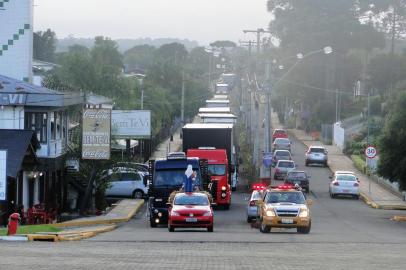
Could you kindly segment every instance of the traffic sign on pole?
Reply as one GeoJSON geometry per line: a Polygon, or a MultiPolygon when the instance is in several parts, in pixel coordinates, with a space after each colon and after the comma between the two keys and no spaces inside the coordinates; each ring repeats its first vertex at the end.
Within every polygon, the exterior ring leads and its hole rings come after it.
{"type": "Polygon", "coordinates": [[[365,156],[370,159],[372,159],[376,157],[377,153],[377,151],[375,147],[373,146],[368,146],[365,150],[365,156]]]}

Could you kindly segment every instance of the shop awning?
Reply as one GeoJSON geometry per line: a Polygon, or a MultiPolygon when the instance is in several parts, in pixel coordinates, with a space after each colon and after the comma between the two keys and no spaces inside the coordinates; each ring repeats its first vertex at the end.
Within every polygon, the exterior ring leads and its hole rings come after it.
{"type": "Polygon", "coordinates": [[[7,176],[9,177],[16,178],[18,173],[22,168],[24,162],[30,163],[34,163],[37,161],[35,152],[40,146],[34,131],[28,130],[22,130],[0,129],[0,150],[7,150],[7,176]]]}

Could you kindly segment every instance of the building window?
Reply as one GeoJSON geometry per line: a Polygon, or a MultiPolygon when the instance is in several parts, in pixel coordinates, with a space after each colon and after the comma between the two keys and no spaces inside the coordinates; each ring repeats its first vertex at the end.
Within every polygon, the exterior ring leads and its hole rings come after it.
{"type": "Polygon", "coordinates": [[[29,112],[25,114],[25,129],[33,130],[36,134],[39,142],[44,143],[47,141],[47,113],[41,112],[29,112]]]}
{"type": "Polygon", "coordinates": [[[55,120],[56,116],[56,113],[54,112],[50,112],[50,117],[51,133],[51,140],[55,140],[56,138],[56,123],[55,125],[56,119],[55,120]]]}

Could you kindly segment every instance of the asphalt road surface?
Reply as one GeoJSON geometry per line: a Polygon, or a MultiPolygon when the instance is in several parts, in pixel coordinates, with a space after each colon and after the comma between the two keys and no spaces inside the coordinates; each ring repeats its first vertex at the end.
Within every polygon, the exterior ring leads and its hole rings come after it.
{"type": "Polygon", "coordinates": [[[122,225],[117,229],[82,242],[40,243],[0,243],[0,269],[171,269],[286,269],[406,269],[406,223],[393,222],[389,219],[396,214],[405,214],[400,211],[377,210],[368,207],[364,202],[350,198],[332,199],[328,195],[329,172],[328,168],[316,167],[305,167],[304,162],[305,147],[299,142],[293,141],[293,157],[300,169],[307,170],[311,176],[310,197],[313,201],[312,209],[312,229],[309,235],[297,234],[295,229],[275,229],[269,234],[263,234],[246,222],[246,207],[248,194],[233,193],[232,207],[229,211],[217,210],[215,214],[215,224],[213,234],[200,229],[186,230],[177,230],[173,233],[168,232],[167,227],[150,228],[147,218],[145,208],[131,221],[122,225]]]}

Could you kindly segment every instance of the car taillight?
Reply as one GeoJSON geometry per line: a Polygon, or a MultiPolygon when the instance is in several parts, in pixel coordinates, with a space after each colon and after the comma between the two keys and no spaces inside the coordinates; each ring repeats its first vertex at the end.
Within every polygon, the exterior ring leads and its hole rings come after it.
{"type": "Polygon", "coordinates": [[[339,182],[334,182],[333,185],[335,186],[339,186],[339,182]]]}
{"type": "Polygon", "coordinates": [[[354,187],[358,187],[360,185],[358,183],[354,183],[354,187]]]}
{"type": "Polygon", "coordinates": [[[250,200],[249,206],[254,207],[252,206],[256,206],[256,201],[252,200],[251,202],[250,200]]]}

